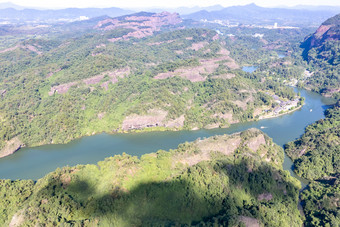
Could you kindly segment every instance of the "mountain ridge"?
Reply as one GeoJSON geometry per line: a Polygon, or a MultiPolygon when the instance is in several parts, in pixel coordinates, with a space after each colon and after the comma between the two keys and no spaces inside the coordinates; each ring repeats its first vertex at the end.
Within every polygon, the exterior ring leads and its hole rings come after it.
{"type": "Polygon", "coordinates": [[[111,17],[115,17],[124,15],[134,13],[134,11],[114,7],[109,8],[72,8],[52,10],[30,9],[24,8],[26,9],[19,10],[12,8],[0,9],[0,20],[8,21],[13,22],[25,22],[29,21],[42,22],[49,22],[47,21],[57,22],[63,19],[69,20],[76,19],[80,17],[84,17],[91,18],[106,15],[111,17]]]}
{"type": "Polygon", "coordinates": [[[184,15],[183,16],[184,19],[202,20],[206,19],[209,20],[228,20],[235,23],[256,24],[269,24],[278,23],[283,25],[292,26],[307,24],[313,23],[315,26],[320,24],[321,22],[334,15],[334,11],[314,11],[298,9],[276,8],[271,8],[261,7],[253,3],[248,5],[240,6],[233,6],[227,7],[221,10],[209,12],[207,11],[200,11],[192,14],[184,15]]]}

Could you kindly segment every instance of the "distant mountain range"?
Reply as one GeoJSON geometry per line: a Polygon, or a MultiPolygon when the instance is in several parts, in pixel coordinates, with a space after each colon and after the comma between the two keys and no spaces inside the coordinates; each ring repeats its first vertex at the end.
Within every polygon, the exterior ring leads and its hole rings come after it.
{"type": "Polygon", "coordinates": [[[133,13],[133,11],[114,7],[110,8],[71,8],[55,10],[46,10],[28,9],[24,9],[20,10],[13,8],[0,9],[0,21],[3,20],[13,22],[25,22],[29,21],[46,22],[54,22],[60,20],[75,20],[78,18],[82,19],[88,18],[92,18],[101,16],[106,15],[111,17],[115,17],[133,13]]]}
{"type": "Polygon", "coordinates": [[[152,12],[156,13],[160,13],[165,11],[174,13],[174,12],[178,13],[182,15],[193,13],[202,10],[210,11],[214,11],[223,9],[223,6],[217,5],[206,7],[201,7],[197,6],[193,7],[166,8],[154,8],[132,9],[132,10],[113,7],[111,8],[76,8],[58,9],[54,10],[50,9],[40,9],[34,8],[34,9],[18,5],[8,2],[4,3],[0,3],[0,20],[5,20],[13,22],[28,21],[42,21],[46,22],[56,21],[61,19],[72,20],[76,19],[82,16],[85,17],[92,18],[106,15],[110,17],[115,17],[130,14],[135,12],[144,11],[152,12]]]}
{"type": "Polygon", "coordinates": [[[278,23],[285,26],[302,26],[306,25],[313,26],[317,26],[328,18],[335,15],[334,11],[328,10],[315,11],[311,10],[303,9],[272,8],[266,8],[258,6],[254,4],[251,4],[243,6],[233,6],[214,11],[209,12],[204,10],[198,12],[183,16],[183,18],[187,19],[200,20],[209,20],[207,21],[219,20],[228,21],[232,23],[253,24],[269,24],[278,23]]]}
{"type": "Polygon", "coordinates": [[[155,12],[157,13],[165,11],[170,12],[175,12],[181,14],[179,15],[184,15],[194,13],[203,10],[205,10],[209,12],[212,11],[222,10],[224,7],[220,5],[212,5],[214,6],[202,7],[197,6],[191,7],[187,7],[169,8],[151,8],[135,10],[137,11],[144,10],[142,11],[155,12]]]}
{"type": "MultiPolygon", "coordinates": [[[[277,23],[283,26],[317,26],[328,18],[334,16],[340,7],[321,6],[317,8],[310,6],[297,6],[294,8],[265,8],[253,4],[242,6],[233,6],[224,8],[220,5],[216,5],[207,7],[182,7],[170,9],[168,8],[160,9],[162,8],[143,9],[152,12],[159,13],[165,11],[179,13],[184,19],[203,20],[213,21],[216,20],[229,21],[230,23],[247,24],[252,24],[265,25],[277,23]]],[[[136,11],[113,7],[111,8],[71,8],[54,10],[48,9],[30,9],[7,2],[9,3],[0,3],[0,22],[10,22],[14,23],[21,22],[44,22],[51,23],[61,21],[73,21],[97,17],[106,15],[110,17],[115,17],[130,14],[136,11]]]]}
{"type": "Polygon", "coordinates": [[[20,10],[25,9],[25,7],[14,4],[10,2],[3,2],[5,3],[0,3],[0,9],[12,8],[15,9],[20,10]]]}
{"type": "MultiPolygon", "coordinates": [[[[312,10],[313,11],[331,11],[340,12],[340,6],[320,6],[304,5],[296,5],[298,6],[288,7],[283,6],[282,8],[293,9],[312,10]]],[[[280,6],[279,8],[281,8],[280,6]]]]}

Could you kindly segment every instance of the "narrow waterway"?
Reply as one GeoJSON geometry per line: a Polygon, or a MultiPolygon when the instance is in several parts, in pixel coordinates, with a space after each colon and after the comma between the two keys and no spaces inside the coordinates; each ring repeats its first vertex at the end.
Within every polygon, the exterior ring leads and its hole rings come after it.
{"type": "MultiPolygon", "coordinates": [[[[166,150],[177,148],[178,144],[188,141],[192,141],[198,138],[210,137],[214,135],[229,134],[245,130],[254,127],[260,129],[273,138],[274,142],[282,146],[288,142],[300,137],[303,133],[306,126],[324,117],[324,111],[333,101],[325,98],[318,94],[304,90],[300,90],[296,89],[296,92],[300,91],[302,96],[306,98],[304,107],[292,113],[275,118],[266,119],[259,121],[235,124],[226,129],[218,129],[190,131],[135,133],[110,135],[104,133],[88,137],[84,137],[67,144],[59,145],[48,145],[32,148],[24,148],[10,156],[0,159],[0,179],[36,179],[40,178],[59,167],[70,166],[81,164],[92,164],[111,156],[124,153],[140,156],[147,153],[155,152],[160,149],[166,150]]],[[[294,177],[298,177],[292,172],[292,161],[285,156],[284,169],[289,170],[294,177]]]]}

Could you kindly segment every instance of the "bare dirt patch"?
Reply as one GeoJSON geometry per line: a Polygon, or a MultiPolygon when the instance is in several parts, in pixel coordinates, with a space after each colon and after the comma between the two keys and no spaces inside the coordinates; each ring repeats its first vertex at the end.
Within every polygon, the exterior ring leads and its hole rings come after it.
{"type": "Polygon", "coordinates": [[[107,90],[109,82],[110,83],[114,83],[118,82],[118,78],[122,78],[130,74],[130,69],[131,68],[127,67],[126,68],[118,69],[113,71],[109,71],[103,72],[100,74],[80,81],[76,81],[63,84],[51,87],[51,89],[49,93],[50,96],[56,93],[60,94],[64,94],[65,93],[73,86],[78,85],[82,82],[86,84],[86,85],[90,85],[99,83],[104,77],[106,75],[110,77],[110,80],[105,82],[101,84],[101,87],[105,88],[107,90]]]}
{"type": "Polygon", "coordinates": [[[240,222],[241,222],[247,227],[260,227],[259,221],[257,219],[245,216],[239,216],[239,218],[240,222]]]}
{"type": "Polygon", "coordinates": [[[103,43],[98,45],[97,44],[96,48],[105,48],[106,46],[107,45],[103,43]]]}
{"type": "Polygon", "coordinates": [[[55,70],[50,72],[46,77],[48,78],[52,76],[56,73],[62,70],[63,69],[59,68],[55,70]]]}
{"type": "Polygon", "coordinates": [[[173,72],[161,73],[154,77],[154,79],[165,79],[171,77],[178,76],[189,80],[192,82],[196,82],[205,81],[205,79],[207,79],[200,74],[206,71],[200,67],[195,67],[193,68],[183,68],[177,69],[173,72]]]}
{"type": "Polygon", "coordinates": [[[205,41],[203,42],[193,43],[190,48],[189,46],[187,49],[189,50],[193,50],[197,51],[203,48],[210,43],[207,42],[205,41]]]}
{"type": "Polygon", "coordinates": [[[211,78],[215,79],[231,79],[235,77],[235,74],[229,73],[226,74],[216,75],[211,78]]]}
{"type": "Polygon", "coordinates": [[[107,113],[104,112],[99,113],[97,115],[98,119],[102,119],[105,115],[107,113]]]}
{"type": "Polygon", "coordinates": [[[184,165],[192,166],[200,162],[210,160],[210,155],[207,151],[206,153],[203,153],[195,155],[190,155],[179,158],[180,159],[175,162],[179,162],[183,164],[184,165]]]}
{"type": "Polygon", "coordinates": [[[18,137],[15,137],[8,141],[7,141],[5,146],[0,152],[0,158],[10,155],[14,153],[20,149],[21,147],[26,146],[20,140],[18,137]]]}
{"type": "Polygon", "coordinates": [[[156,42],[151,43],[147,43],[148,46],[152,46],[156,45],[156,46],[166,43],[168,44],[173,42],[176,40],[170,40],[166,41],[156,42]]]}
{"type": "MultiPolygon", "coordinates": [[[[229,51],[225,49],[222,49],[217,53],[222,56],[220,56],[216,58],[208,59],[203,59],[199,60],[200,64],[199,66],[191,67],[185,67],[174,70],[176,71],[171,72],[161,73],[154,77],[156,79],[165,79],[171,77],[178,76],[189,80],[192,82],[196,82],[205,81],[206,79],[206,75],[214,73],[220,64],[225,64],[228,68],[233,69],[239,68],[238,64],[231,58],[227,55],[229,55],[229,51]]],[[[229,75],[227,76],[231,77],[233,76],[229,75]]]]}
{"type": "Polygon", "coordinates": [[[196,141],[195,145],[196,145],[199,150],[199,154],[180,154],[176,157],[174,158],[174,162],[179,162],[185,165],[191,166],[196,164],[202,161],[211,160],[211,155],[210,157],[211,152],[220,152],[226,155],[229,155],[234,153],[234,152],[240,144],[241,142],[241,138],[239,133],[232,135],[226,135],[220,136],[216,138],[212,138],[201,140],[196,141]]]}
{"type": "Polygon", "coordinates": [[[233,103],[242,109],[245,110],[247,109],[247,103],[243,101],[237,100],[236,101],[232,101],[232,103],[233,103]]]}
{"type": "Polygon", "coordinates": [[[181,115],[181,116],[173,120],[169,120],[169,121],[165,123],[165,127],[174,128],[179,128],[183,127],[185,119],[184,115],[181,115]]]}
{"type": "Polygon", "coordinates": [[[257,198],[259,201],[265,200],[268,201],[272,199],[273,197],[271,193],[261,193],[263,194],[259,194],[257,198]]]}
{"type": "MultiPolygon", "coordinates": [[[[247,104],[248,102],[252,102],[254,99],[252,95],[250,94],[248,98],[247,96],[247,98],[243,100],[239,100],[233,101],[231,102],[233,103],[244,110],[247,110],[247,104]]],[[[240,91],[239,91],[241,93],[245,93],[240,91]]],[[[247,92],[249,91],[244,91],[247,92]]]]}
{"type": "Polygon", "coordinates": [[[218,34],[216,34],[216,35],[212,37],[213,42],[214,41],[219,39],[220,38],[218,34]]]}
{"type": "Polygon", "coordinates": [[[83,81],[86,85],[95,84],[99,83],[104,77],[104,75],[102,74],[86,79],[83,80],[83,81]]]}
{"type": "Polygon", "coordinates": [[[258,116],[263,113],[264,108],[260,107],[259,107],[255,109],[254,112],[253,116],[255,117],[258,116]]]}
{"type": "Polygon", "coordinates": [[[13,216],[10,223],[9,222],[9,227],[15,227],[20,226],[24,223],[25,219],[25,217],[22,210],[19,211],[13,215],[13,216]]]}
{"type": "Polygon", "coordinates": [[[206,152],[217,151],[227,155],[233,154],[236,149],[237,149],[241,142],[241,139],[238,133],[237,135],[233,135],[233,137],[228,136],[224,136],[220,137],[216,140],[210,139],[207,140],[203,140],[199,142],[199,146],[200,150],[204,153],[206,152]]]}
{"type": "MultiPolygon", "coordinates": [[[[203,161],[211,159],[211,154],[215,154],[217,152],[227,156],[234,154],[235,150],[242,147],[246,145],[255,152],[262,144],[266,145],[263,133],[257,129],[248,129],[251,137],[249,138],[242,136],[242,133],[237,133],[230,135],[215,136],[207,139],[200,140],[196,140],[193,145],[191,152],[185,153],[178,153],[175,157],[174,155],[173,164],[179,163],[191,166],[203,161]],[[246,139],[246,141],[242,140],[246,139]]],[[[267,195],[263,198],[269,198],[269,195],[267,195]]],[[[249,167],[248,171],[253,171],[249,167]]],[[[253,155],[249,153],[248,155],[253,155]]]]}
{"type": "Polygon", "coordinates": [[[206,129],[212,129],[217,128],[221,125],[218,123],[212,123],[214,124],[209,124],[204,127],[206,129]]]}
{"type": "Polygon", "coordinates": [[[154,110],[149,110],[148,114],[144,115],[139,115],[133,114],[125,118],[122,125],[122,129],[125,130],[132,130],[145,128],[150,127],[164,126],[164,121],[167,115],[167,111],[156,109],[152,109],[154,110]]]}
{"type": "Polygon", "coordinates": [[[21,46],[17,45],[16,46],[2,50],[1,49],[0,53],[4,53],[8,52],[13,51],[20,47],[21,46]]]}
{"type": "Polygon", "coordinates": [[[31,51],[37,53],[35,54],[41,55],[42,53],[42,52],[38,50],[35,46],[30,45],[26,45],[21,48],[23,48],[31,51]]]}
{"type": "Polygon", "coordinates": [[[228,123],[232,124],[237,123],[240,121],[238,120],[234,120],[233,118],[233,114],[230,112],[226,112],[228,113],[222,113],[211,115],[214,117],[218,117],[222,119],[228,120],[228,123]]]}
{"type": "Polygon", "coordinates": [[[62,187],[65,189],[68,187],[71,182],[71,177],[72,176],[68,175],[63,174],[60,178],[60,179],[62,183],[62,187]]]}
{"type": "Polygon", "coordinates": [[[37,49],[38,48],[32,45],[16,45],[16,46],[2,50],[1,49],[0,53],[4,53],[16,50],[16,49],[20,48],[24,50],[28,50],[34,52],[39,55],[40,55],[43,53],[37,49]]]}
{"type": "Polygon", "coordinates": [[[108,84],[110,83],[114,84],[114,83],[118,82],[118,78],[122,78],[129,75],[130,73],[131,72],[129,67],[124,67],[126,68],[118,69],[113,71],[109,71],[101,73],[100,75],[108,75],[110,77],[110,81],[105,82],[100,85],[107,90],[108,88],[108,84]]]}
{"type": "Polygon", "coordinates": [[[233,70],[234,69],[238,69],[239,67],[239,66],[235,61],[235,60],[230,57],[230,52],[226,49],[223,48],[217,53],[222,56],[220,56],[220,57],[215,60],[218,61],[227,61],[223,64],[225,65],[229,68],[233,70]]]}
{"type": "Polygon", "coordinates": [[[63,94],[67,92],[71,87],[76,85],[78,83],[76,82],[71,82],[67,83],[51,87],[51,89],[49,93],[48,93],[50,96],[56,93],[63,94]]]}
{"type": "Polygon", "coordinates": [[[121,19],[113,18],[115,19],[106,19],[102,21],[98,22],[98,23],[95,27],[95,29],[105,30],[103,31],[111,30],[119,28],[125,28],[134,30],[127,34],[120,37],[109,39],[110,42],[115,42],[121,40],[128,40],[133,37],[136,38],[142,38],[153,35],[155,31],[159,31],[162,26],[173,25],[183,22],[182,21],[178,14],[174,13],[173,14],[166,12],[159,13],[148,16],[131,16],[125,17],[121,19]]]}
{"type": "Polygon", "coordinates": [[[266,142],[265,138],[263,134],[258,135],[257,137],[249,139],[246,144],[247,144],[247,145],[252,151],[256,152],[259,148],[261,145],[265,145],[266,143],[266,142]]]}

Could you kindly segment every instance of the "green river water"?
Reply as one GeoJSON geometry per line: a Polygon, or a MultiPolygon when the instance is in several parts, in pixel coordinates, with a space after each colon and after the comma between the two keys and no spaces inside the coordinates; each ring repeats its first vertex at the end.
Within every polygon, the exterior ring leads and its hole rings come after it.
{"type": "MultiPolygon", "coordinates": [[[[108,134],[104,133],[75,140],[67,144],[57,145],[47,145],[31,148],[24,148],[10,156],[0,159],[0,179],[38,179],[59,167],[70,166],[81,164],[93,164],[110,156],[125,153],[132,155],[140,156],[147,153],[155,152],[160,149],[166,150],[177,148],[178,144],[188,141],[193,141],[199,138],[209,137],[214,135],[229,134],[245,130],[254,127],[260,129],[273,139],[273,141],[281,146],[288,142],[296,139],[302,135],[306,126],[324,117],[324,110],[328,108],[332,101],[323,97],[318,94],[301,89],[296,89],[296,92],[300,91],[301,95],[306,98],[304,106],[295,112],[274,118],[251,122],[235,124],[228,128],[224,129],[213,129],[209,130],[203,129],[195,131],[177,131],[155,132],[139,133],[117,134],[108,134]]],[[[300,180],[304,186],[306,182],[299,178],[293,173],[291,160],[285,155],[284,169],[290,171],[292,175],[300,180]]]]}

